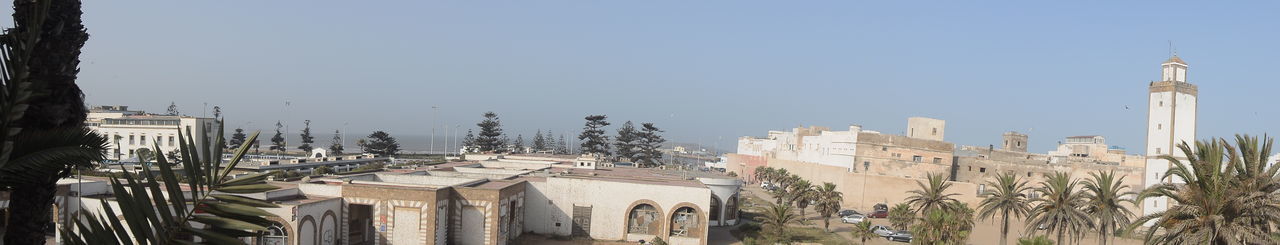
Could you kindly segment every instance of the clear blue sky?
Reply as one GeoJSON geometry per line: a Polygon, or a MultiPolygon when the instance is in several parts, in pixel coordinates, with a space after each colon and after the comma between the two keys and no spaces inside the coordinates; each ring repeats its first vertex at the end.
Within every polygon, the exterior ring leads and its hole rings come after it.
{"type": "Polygon", "coordinates": [[[1273,1],[874,1],[273,1],[85,1],[85,22],[92,36],[84,51],[80,83],[92,104],[123,104],[158,112],[175,100],[186,114],[199,114],[202,103],[222,106],[231,125],[271,131],[275,120],[287,120],[295,131],[309,118],[323,143],[346,121],[352,133],[383,129],[395,135],[425,135],[430,132],[432,104],[440,107],[439,120],[472,129],[484,111],[497,111],[509,133],[531,134],[539,128],[563,132],[580,128],[586,114],[607,114],[615,124],[627,120],[658,123],[674,141],[716,143],[730,149],[736,137],[804,125],[843,127],[851,123],[888,133],[901,133],[909,116],[928,116],[948,120],[947,140],[966,145],[997,144],[1001,133],[1012,129],[1030,133],[1032,150],[1044,152],[1069,135],[1106,135],[1111,143],[1139,152],[1144,144],[1147,82],[1159,79],[1159,63],[1169,57],[1169,40],[1191,66],[1190,81],[1200,86],[1199,138],[1274,131],[1279,116],[1273,102],[1280,70],[1280,5],[1273,1]],[[293,101],[287,116],[282,113],[284,99],[293,101]]]}

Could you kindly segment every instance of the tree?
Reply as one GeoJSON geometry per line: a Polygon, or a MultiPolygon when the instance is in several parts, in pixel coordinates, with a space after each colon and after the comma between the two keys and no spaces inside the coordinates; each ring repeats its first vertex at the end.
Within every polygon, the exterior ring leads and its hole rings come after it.
{"type": "Polygon", "coordinates": [[[539,128],[536,133],[533,140],[531,148],[536,152],[546,151],[548,149],[547,145],[547,138],[544,137],[542,132],[539,128]]]}
{"type": "Polygon", "coordinates": [[[660,150],[665,139],[659,134],[663,132],[652,123],[643,123],[639,138],[639,143],[636,150],[638,151],[636,154],[639,159],[637,163],[645,166],[652,167],[660,165],[664,154],[660,150]]]}
{"type": "Polygon", "coordinates": [[[617,135],[614,141],[615,150],[619,158],[629,159],[627,161],[636,161],[638,153],[638,145],[640,142],[640,132],[636,129],[631,121],[626,121],[617,131],[617,135]]]}
{"type": "Polygon", "coordinates": [[[166,159],[172,162],[176,163],[181,160],[180,157],[180,152],[176,149],[169,151],[165,153],[166,159]]]}
{"type": "Polygon", "coordinates": [[[891,208],[888,214],[888,218],[893,228],[899,230],[905,230],[914,223],[915,219],[915,213],[912,209],[910,205],[905,203],[900,203],[891,208]]]}
{"type": "Polygon", "coordinates": [[[610,149],[608,136],[606,136],[603,127],[610,125],[606,120],[608,116],[602,115],[590,115],[585,118],[586,122],[582,132],[577,138],[582,141],[580,146],[582,154],[593,154],[605,157],[610,157],[610,149]]]}
{"type": "Polygon", "coordinates": [[[84,104],[84,95],[76,83],[80,51],[88,37],[81,20],[81,1],[14,1],[13,28],[6,29],[0,39],[0,51],[4,52],[2,69],[5,75],[0,80],[4,88],[0,95],[0,114],[0,179],[3,189],[10,191],[8,223],[3,242],[7,244],[44,244],[44,232],[54,199],[57,180],[70,175],[74,169],[89,167],[105,158],[107,138],[84,128],[88,110],[84,104]]]}
{"type": "Polygon", "coordinates": [[[332,174],[336,172],[330,167],[328,166],[323,166],[316,168],[313,172],[313,174],[320,175],[332,174]]]}
{"type": "Polygon", "coordinates": [[[979,216],[984,220],[990,219],[999,214],[1001,218],[1001,231],[1000,244],[1003,245],[1007,244],[1007,240],[1010,220],[1010,217],[1021,218],[1027,215],[1029,210],[1030,199],[1024,194],[1031,189],[1025,181],[1020,181],[1017,175],[1010,173],[1004,173],[997,176],[995,182],[987,181],[987,185],[995,188],[978,195],[983,199],[979,205],[979,216]]]}
{"type": "Polygon", "coordinates": [[[309,154],[313,148],[310,144],[314,143],[314,138],[311,134],[310,127],[309,128],[310,120],[304,120],[304,128],[301,132],[300,137],[301,143],[298,148],[304,152],[304,153],[309,154]]]}
{"type": "Polygon", "coordinates": [[[559,139],[558,142],[557,153],[555,154],[570,154],[567,141],[566,140],[564,135],[562,134],[559,139]]]}
{"type": "Polygon", "coordinates": [[[278,121],[276,125],[277,129],[275,135],[271,139],[273,145],[268,150],[277,150],[281,152],[281,153],[285,152],[287,148],[286,145],[285,139],[283,135],[282,129],[283,127],[282,123],[278,121]]]}
{"type": "Polygon", "coordinates": [[[213,108],[213,113],[215,117],[215,119],[220,120],[221,120],[221,110],[220,106],[216,106],[216,104],[213,108]]]}
{"type": "Polygon", "coordinates": [[[823,219],[824,230],[829,231],[830,218],[840,210],[843,199],[842,193],[836,190],[836,185],[829,182],[824,182],[821,186],[817,187],[815,191],[816,202],[815,209],[823,219]]]}
{"type": "Polygon", "coordinates": [[[909,191],[912,195],[907,198],[907,204],[911,205],[914,211],[919,213],[926,214],[933,209],[951,207],[947,204],[959,202],[951,196],[960,195],[957,193],[947,193],[947,189],[953,186],[944,177],[938,174],[927,174],[928,185],[920,181],[916,181],[920,189],[909,191]]]}
{"type": "Polygon", "coordinates": [[[1082,230],[1093,226],[1088,214],[1084,212],[1083,207],[1085,203],[1084,194],[1075,190],[1079,185],[1079,180],[1072,180],[1069,174],[1062,172],[1057,172],[1049,177],[1040,187],[1035,189],[1041,196],[1033,200],[1034,206],[1030,211],[1026,228],[1028,234],[1034,234],[1038,226],[1043,226],[1047,231],[1056,233],[1056,242],[1060,244],[1064,243],[1064,237],[1068,232],[1072,234],[1083,234],[1082,230]]]}
{"type": "Polygon", "coordinates": [[[138,159],[139,163],[143,164],[151,162],[155,160],[155,154],[148,148],[139,148],[134,150],[134,154],[138,159]]]}
{"type": "Polygon", "coordinates": [[[518,134],[516,139],[513,143],[513,153],[523,153],[525,148],[523,141],[524,143],[524,141],[521,134],[518,134]]]}
{"type": "Polygon", "coordinates": [[[1129,187],[1122,184],[1124,176],[1117,177],[1114,171],[1106,172],[1099,171],[1090,174],[1091,179],[1085,179],[1084,186],[1086,205],[1085,211],[1095,222],[1099,237],[1099,244],[1104,245],[1108,244],[1108,237],[1112,231],[1128,226],[1133,213],[1126,204],[1134,206],[1140,205],[1125,197],[1136,193],[1125,191],[1129,187]]]}
{"type": "Polygon", "coordinates": [[[852,238],[859,240],[861,244],[866,244],[866,241],[869,239],[878,237],[879,236],[872,231],[872,223],[868,220],[864,220],[864,221],[854,224],[851,231],[852,238]]]}
{"type": "Polygon", "coordinates": [[[368,140],[358,143],[364,152],[381,156],[392,156],[397,154],[400,150],[400,146],[394,137],[383,131],[376,131],[368,136],[368,140]]]}
{"type": "Polygon", "coordinates": [[[503,135],[499,118],[494,112],[487,112],[483,115],[485,119],[476,125],[480,127],[479,136],[475,138],[474,142],[481,152],[500,152],[505,143],[502,137],[503,135]]]}
{"type": "Polygon", "coordinates": [[[474,152],[478,147],[476,140],[472,131],[469,128],[466,134],[462,140],[462,143],[467,152],[474,152]]]}
{"type": "Polygon", "coordinates": [[[1280,213],[1276,204],[1280,164],[1273,164],[1268,158],[1271,154],[1273,140],[1269,136],[1262,140],[1246,135],[1237,135],[1235,147],[1222,138],[1195,142],[1195,150],[1184,141],[1178,146],[1185,156],[1185,160],[1166,155],[1161,157],[1174,166],[1161,177],[1161,182],[1145,190],[1139,195],[1139,200],[1156,197],[1170,198],[1168,209],[1138,218],[1127,229],[1133,229],[1144,223],[1154,223],[1145,238],[1147,244],[1274,244],[1280,243],[1271,235],[1273,224],[1280,223],[1280,213]],[[1169,183],[1170,178],[1182,179],[1186,184],[1169,183]]]}
{"type": "Polygon", "coordinates": [[[254,154],[260,154],[260,147],[261,145],[259,140],[256,139],[252,141],[254,143],[252,143],[254,150],[254,154]]]}
{"type": "Polygon", "coordinates": [[[331,144],[329,148],[330,151],[330,155],[342,155],[343,153],[344,147],[341,142],[343,142],[341,132],[336,129],[334,135],[331,141],[331,144]]]}
{"type": "Polygon", "coordinates": [[[806,213],[806,208],[810,205],[810,201],[814,201],[816,197],[815,196],[814,186],[807,180],[802,179],[789,186],[790,190],[788,190],[788,203],[796,206],[800,212],[800,223],[805,223],[807,218],[806,213]]]}
{"type": "MultiPolygon", "coordinates": [[[[72,228],[65,228],[60,232],[65,235],[63,242],[70,244],[112,244],[137,242],[144,244],[184,244],[192,242],[187,236],[199,236],[206,242],[216,244],[243,244],[242,238],[255,236],[267,230],[268,218],[274,216],[261,208],[280,208],[276,204],[250,196],[279,188],[264,182],[272,173],[252,174],[231,179],[229,174],[248,149],[247,145],[237,149],[229,162],[223,163],[220,157],[203,159],[195,156],[209,156],[212,149],[203,149],[188,141],[183,133],[178,134],[186,146],[180,148],[184,157],[182,163],[184,171],[176,171],[164,160],[160,158],[158,175],[145,166],[140,177],[125,172],[123,182],[115,178],[109,180],[119,207],[104,206],[105,214],[83,213],[81,218],[74,219],[77,224],[72,228]],[[162,193],[184,193],[186,195],[163,195],[162,193]],[[193,224],[198,222],[208,227],[201,227],[193,224]],[[181,186],[184,178],[188,187],[181,186]]],[[[258,134],[254,133],[249,139],[256,140],[258,134]]],[[[203,140],[204,145],[216,143],[203,140]]]]}
{"type": "Polygon", "coordinates": [[[916,225],[912,227],[913,241],[924,241],[928,244],[951,245],[960,245],[966,243],[974,225],[973,210],[963,203],[957,202],[947,202],[941,207],[937,207],[927,210],[916,225]]]}
{"type": "Polygon", "coordinates": [[[792,206],[784,204],[772,204],[764,210],[764,214],[755,218],[765,229],[765,235],[772,240],[783,243],[790,241],[790,237],[785,226],[801,218],[794,213],[792,206]]]}
{"type": "Polygon", "coordinates": [[[167,110],[166,115],[171,116],[179,116],[180,114],[178,110],[178,108],[175,103],[171,101],[171,105],[168,106],[167,110]]]}
{"type": "Polygon", "coordinates": [[[244,134],[244,130],[241,128],[237,128],[230,141],[230,147],[233,148],[241,148],[239,147],[246,143],[246,135],[244,134]]]}
{"type": "Polygon", "coordinates": [[[496,148],[497,149],[493,152],[501,153],[514,151],[514,147],[512,144],[512,140],[511,140],[505,135],[504,135],[498,140],[500,147],[496,148]]]}

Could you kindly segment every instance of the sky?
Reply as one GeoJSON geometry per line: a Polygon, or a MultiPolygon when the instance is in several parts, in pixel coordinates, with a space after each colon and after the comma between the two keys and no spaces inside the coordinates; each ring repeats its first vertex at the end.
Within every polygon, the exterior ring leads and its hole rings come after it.
{"type": "MultiPolygon", "coordinates": [[[[853,123],[870,130],[902,134],[909,116],[947,119],[946,140],[963,145],[999,145],[1001,133],[1013,130],[1029,134],[1031,151],[1048,151],[1068,135],[1105,135],[1109,143],[1141,152],[1145,137],[1147,82],[1159,79],[1159,64],[1171,55],[1171,45],[1190,66],[1189,81],[1200,87],[1198,138],[1227,137],[1237,133],[1276,133],[1277,109],[1270,102],[1279,86],[1280,1],[537,1],[361,1],[275,0],[271,1],[85,1],[83,18],[91,36],[83,51],[79,83],[92,105],[124,105],[160,113],[173,101],[187,115],[209,115],[205,108],[221,106],[230,126],[271,132],[279,119],[296,132],[307,119],[323,145],[337,128],[360,135],[379,129],[404,138],[430,135],[434,124],[441,139],[445,128],[473,129],[485,111],[497,112],[507,133],[529,135],[540,129],[568,134],[581,129],[585,115],[607,114],[614,130],[624,121],[651,122],[666,130],[668,140],[733,149],[736,138],[811,124],[841,129],[853,123]]],[[[413,142],[404,148],[423,149],[425,143],[413,142]]]]}

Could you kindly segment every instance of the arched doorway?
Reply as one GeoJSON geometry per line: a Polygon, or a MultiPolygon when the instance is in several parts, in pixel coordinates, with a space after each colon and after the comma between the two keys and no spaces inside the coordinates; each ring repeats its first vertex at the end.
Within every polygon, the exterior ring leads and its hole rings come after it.
{"type": "Polygon", "coordinates": [[[661,217],[657,208],[649,204],[642,204],[635,205],[629,212],[627,224],[627,234],[657,235],[661,226],[661,217]]]}
{"type": "Polygon", "coordinates": [[[271,226],[267,227],[266,233],[260,238],[258,244],[263,245],[283,245],[287,244],[288,239],[287,230],[281,224],[277,222],[273,222],[271,226]]]}
{"type": "Polygon", "coordinates": [[[713,193],[711,197],[709,216],[711,222],[716,225],[723,225],[720,219],[721,209],[721,199],[713,193]]]}
{"type": "Polygon", "coordinates": [[[676,209],[671,216],[669,235],[671,237],[678,237],[701,238],[701,225],[698,211],[691,207],[686,206],[676,209]]]}
{"type": "Polygon", "coordinates": [[[726,202],[725,207],[724,217],[724,221],[730,224],[734,224],[734,223],[738,218],[738,203],[739,195],[735,194],[729,198],[726,202]]]}

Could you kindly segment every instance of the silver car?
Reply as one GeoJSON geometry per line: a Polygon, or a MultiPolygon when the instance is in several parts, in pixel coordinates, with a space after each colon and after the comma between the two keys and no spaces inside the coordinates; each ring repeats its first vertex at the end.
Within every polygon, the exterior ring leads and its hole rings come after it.
{"type": "Polygon", "coordinates": [[[840,220],[844,223],[851,223],[849,224],[856,223],[860,223],[862,222],[867,218],[863,215],[859,214],[855,214],[853,215],[843,216],[840,220]]]}
{"type": "Polygon", "coordinates": [[[897,232],[887,226],[881,225],[874,225],[876,226],[872,226],[871,231],[875,234],[881,237],[887,237],[897,232]]]}

